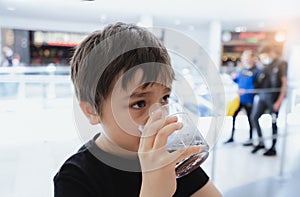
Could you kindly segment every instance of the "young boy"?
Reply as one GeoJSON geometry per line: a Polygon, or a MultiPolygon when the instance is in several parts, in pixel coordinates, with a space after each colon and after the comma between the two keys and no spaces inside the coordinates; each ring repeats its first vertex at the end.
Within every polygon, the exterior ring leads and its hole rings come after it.
{"type": "Polygon", "coordinates": [[[162,118],[162,113],[158,110],[153,113],[149,113],[154,108],[168,103],[168,99],[171,92],[171,86],[174,79],[174,72],[171,66],[170,59],[166,49],[162,44],[153,34],[142,28],[130,24],[116,23],[90,35],[78,46],[71,61],[72,79],[81,109],[92,125],[101,124],[103,130],[66,161],[54,178],[55,192],[55,197],[89,197],[112,196],[204,196],[217,197],[221,195],[211,182],[206,174],[200,167],[184,177],[176,179],[175,164],[183,159],[200,151],[200,147],[191,147],[170,153],[166,151],[165,147],[168,136],[173,132],[181,128],[182,124],[174,117],[162,118]],[[143,132],[138,131],[142,124],[143,132]]]}

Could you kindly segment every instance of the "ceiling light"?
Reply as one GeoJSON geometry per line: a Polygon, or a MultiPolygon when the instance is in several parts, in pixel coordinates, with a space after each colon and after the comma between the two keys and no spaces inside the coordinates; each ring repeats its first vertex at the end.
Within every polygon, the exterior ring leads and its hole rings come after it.
{"type": "Polygon", "coordinates": [[[81,2],[90,3],[92,3],[96,1],[94,0],[81,0],[81,2]]]}
{"type": "Polygon", "coordinates": [[[239,26],[235,28],[235,32],[246,32],[247,31],[247,27],[245,26],[239,26]]]}
{"type": "Polygon", "coordinates": [[[284,42],[286,39],[286,33],[283,31],[278,31],[277,33],[276,31],[275,37],[275,41],[280,42],[284,42]]]}

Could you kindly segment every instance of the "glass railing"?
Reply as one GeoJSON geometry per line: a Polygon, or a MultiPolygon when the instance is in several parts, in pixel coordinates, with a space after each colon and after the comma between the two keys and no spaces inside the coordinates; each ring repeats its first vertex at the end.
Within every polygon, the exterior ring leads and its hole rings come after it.
{"type": "Polygon", "coordinates": [[[72,90],[70,82],[70,67],[49,65],[49,66],[23,67],[0,67],[0,100],[4,99],[37,98],[41,98],[45,99],[49,98],[53,98],[72,97],[72,90]]]}

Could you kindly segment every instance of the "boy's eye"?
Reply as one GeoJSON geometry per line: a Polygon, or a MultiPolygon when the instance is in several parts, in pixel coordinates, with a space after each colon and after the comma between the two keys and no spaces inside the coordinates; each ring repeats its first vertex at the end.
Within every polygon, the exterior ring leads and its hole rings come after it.
{"type": "Polygon", "coordinates": [[[136,103],[132,105],[132,108],[139,109],[145,107],[146,104],[145,101],[140,101],[136,102],[136,103]]]}
{"type": "Polygon", "coordinates": [[[165,95],[162,99],[161,103],[162,101],[162,103],[167,104],[169,100],[170,95],[165,95]]]}

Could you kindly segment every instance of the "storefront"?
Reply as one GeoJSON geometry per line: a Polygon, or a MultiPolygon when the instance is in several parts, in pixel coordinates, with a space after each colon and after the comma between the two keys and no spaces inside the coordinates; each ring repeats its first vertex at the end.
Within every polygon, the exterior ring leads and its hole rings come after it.
{"type": "Polygon", "coordinates": [[[267,44],[271,44],[277,47],[279,52],[282,53],[285,41],[285,31],[279,31],[257,32],[242,32],[222,31],[222,55],[221,59],[223,71],[224,70],[230,71],[232,68],[241,66],[240,63],[240,58],[243,51],[248,50],[252,50],[255,54],[261,45],[267,44]]]}
{"type": "Polygon", "coordinates": [[[45,66],[51,64],[58,66],[68,66],[70,58],[73,54],[74,48],[87,34],[64,32],[36,31],[14,29],[2,28],[1,31],[1,49],[2,53],[1,62],[1,66],[9,67],[12,66],[45,66]]]}

